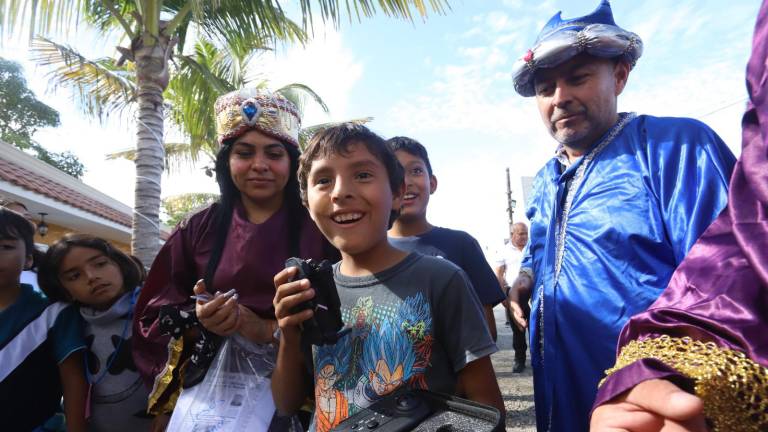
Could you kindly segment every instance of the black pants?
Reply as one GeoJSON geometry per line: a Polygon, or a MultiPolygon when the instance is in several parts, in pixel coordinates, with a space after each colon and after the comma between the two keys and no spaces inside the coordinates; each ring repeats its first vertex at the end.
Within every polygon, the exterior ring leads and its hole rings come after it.
{"type": "MultiPolygon", "coordinates": [[[[513,335],[513,349],[515,353],[515,360],[524,363],[526,358],[527,344],[527,331],[519,329],[509,311],[507,309],[507,317],[511,324],[513,335]]],[[[530,307],[529,303],[530,295],[520,295],[520,307],[522,308],[526,321],[530,321],[530,307]]]]}

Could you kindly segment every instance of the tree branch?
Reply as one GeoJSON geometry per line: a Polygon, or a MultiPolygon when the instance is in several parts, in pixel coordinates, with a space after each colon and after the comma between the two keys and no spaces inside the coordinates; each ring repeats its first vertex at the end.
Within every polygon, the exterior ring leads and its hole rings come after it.
{"type": "Polygon", "coordinates": [[[120,13],[117,9],[115,5],[112,0],[103,0],[104,5],[108,8],[111,14],[115,17],[125,31],[129,39],[132,40],[135,38],[135,35],[131,28],[129,24],[120,13]]]}
{"type": "Polygon", "coordinates": [[[164,31],[166,35],[170,37],[184,20],[188,14],[192,11],[192,7],[193,1],[187,1],[184,5],[174,17],[169,21],[165,27],[164,31]]]}
{"type": "Polygon", "coordinates": [[[150,46],[155,44],[159,40],[160,34],[160,2],[153,0],[139,0],[138,3],[142,5],[141,10],[143,17],[144,31],[152,37],[151,41],[144,38],[143,42],[145,46],[150,46]]]}

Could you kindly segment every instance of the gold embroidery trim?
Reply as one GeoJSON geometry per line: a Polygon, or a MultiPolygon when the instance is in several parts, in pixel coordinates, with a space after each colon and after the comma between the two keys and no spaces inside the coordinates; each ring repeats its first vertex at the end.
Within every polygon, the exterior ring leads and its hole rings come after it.
{"type": "Polygon", "coordinates": [[[171,338],[168,345],[168,360],[166,365],[162,371],[157,375],[151,392],[148,398],[148,413],[156,415],[161,414],[167,414],[172,412],[180,392],[181,386],[176,389],[166,402],[157,407],[158,402],[172,383],[174,370],[178,367],[184,345],[183,337],[177,339],[171,338]]]}
{"type": "Polygon", "coordinates": [[[642,359],[651,358],[661,361],[687,377],[695,381],[695,393],[704,403],[704,414],[712,423],[714,432],[753,432],[768,431],[768,368],[764,367],[748,358],[744,353],[719,347],[712,342],[695,341],[688,337],[675,338],[664,335],[658,338],[631,342],[623,347],[614,367],[605,372],[609,376],[622,368],[642,359]]]}

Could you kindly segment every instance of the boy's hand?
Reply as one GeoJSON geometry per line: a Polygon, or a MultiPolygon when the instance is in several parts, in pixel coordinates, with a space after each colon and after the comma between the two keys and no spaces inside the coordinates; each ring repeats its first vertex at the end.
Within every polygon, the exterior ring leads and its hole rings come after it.
{"type": "Polygon", "coordinates": [[[708,432],[703,413],[703,403],[699,398],[686,392],[667,380],[655,379],[643,382],[609,402],[596,408],[592,415],[590,428],[591,432],[614,431],[643,432],[708,432]]]}
{"type": "Polygon", "coordinates": [[[305,369],[301,345],[301,336],[299,326],[302,322],[313,316],[313,310],[303,310],[297,314],[292,312],[297,305],[314,297],[315,293],[310,287],[307,279],[295,281],[289,281],[295,276],[298,269],[294,267],[290,267],[278,273],[274,278],[276,292],[273,302],[277,324],[281,331],[277,360],[273,371],[271,384],[276,410],[281,415],[290,415],[297,411],[308,395],[312,393],[305,382],[303,373],[305,369]]]}
{"type": "Polygon", "coordinates": [[[525,315],[519,303],[520,293],[530,293],[532,285],[532,281],[530,277],[524,274],[520,274],[515,280],[510,290],[507,298],[510,310],[516,326],[522,330],[527,327],[527,320],[525,319],[525,315]]]}
{"type": "MultiPolygon", "coordinates": [[[[221,336],[230,336],[238,330],[240,322],[240,317],[238,304],[236,294],[231,296],[225,295],[218,292],[210,301],[196,300],[196,314],[198,319],[205,329],[221,336]]],[[[206,289],[204,281],[200,280],[196,284],[193,290],[196,295],[202,295],[206,294],[206,289]]]]}
{"type": "Polygon", "coordinates": [[[498,385],[498,381],[489,356],[485,356],[468,363],[459,371],[456,392],[460,397],[463,392],[467,399],[483,404],[492,406],[499,410],[502,417],[502,423],[505,423],[506,411],[500,390],[498,385]]]}
{"type": "Polygon", "coordinates": [[[295,281],[289,281],[295,276],[297,269],[294,267],[289,267],[278,273],[274,278],[274,282],[276,289],[276,294],[273,303],[275,310],[275,314],[278,325],[284,337],[298,336],[300,324],[313,316],[313,311],[308,309],[295,314],[292,311],[294,307],[314,297],[316,293],[311,289],[308,278],[295,281]]]}

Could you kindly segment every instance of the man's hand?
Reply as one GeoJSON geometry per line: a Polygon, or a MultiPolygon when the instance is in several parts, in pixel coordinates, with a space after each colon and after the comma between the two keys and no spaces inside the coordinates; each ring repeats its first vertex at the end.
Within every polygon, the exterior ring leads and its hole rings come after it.
{"type": "Polygon", "coordinates": [[[667,380],[655,379],[643,382],[609,402],[596,408],[591,419],[590,431],[595,432],[611,431],[642,432],[708,432],[703,413],[703,403],[699,398],[686,392],[667,380]]]}
{"type": "MultiPolygon", "coordinates": [[[[230,336],[238,330],[240,323],[240,317],[239,308],[236,295],[226,295],[217,292],[215,296],[209,301],[196,300],[196,314],[198,319],[204,328],[215,334],[222,336],[230,336]]],[[[204,281],[200,280],[196,284],[193,291],[197,295],[201,296],[206,294],[206,289],[204,281]]]]}
{"type": "Polygon", "coordinates": [[[509,291],[508,298],[508,303],[515,325],[522,330],[527,327],[527,321],[521,305],[520,307],[519,299],[521,294],[526,294],[530,293],[532,286],[532,280],[528,275],[521,273],[516,279],[509,291]]]}

